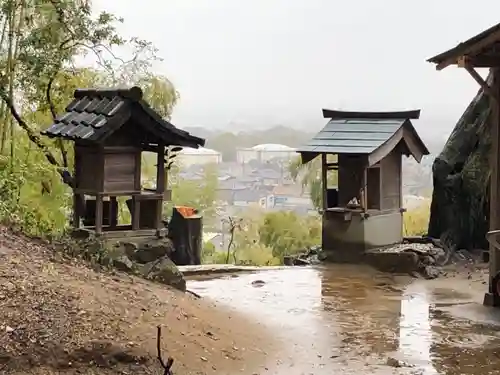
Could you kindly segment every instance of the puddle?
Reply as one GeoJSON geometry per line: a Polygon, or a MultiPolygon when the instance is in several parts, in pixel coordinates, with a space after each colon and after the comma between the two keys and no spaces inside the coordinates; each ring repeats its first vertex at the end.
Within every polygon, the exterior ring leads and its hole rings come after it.
{"type": "Polygon", "coordinates": [[[286,375],[303,374],[406,374],[437,375],[498,374],[500,366],[500,311],[489,309],[470,301],[470,296],[447,288],[432,289],[425,280],[409,284],[409,278],[392,276],[357,266],[332,266],[320,268],[297,268],[231,276],[202,281],[188,281],[189,289],[249,315],[272,331],[274,336],[283,342],[284,349],[266,364],[266,374],[286,375]]]}

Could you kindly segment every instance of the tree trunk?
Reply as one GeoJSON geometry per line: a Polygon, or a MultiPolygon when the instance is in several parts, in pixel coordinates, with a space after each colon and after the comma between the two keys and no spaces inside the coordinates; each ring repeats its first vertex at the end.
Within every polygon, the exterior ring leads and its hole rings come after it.
{"type": "MultiPolygon", "coordinates": [[[[434,186],[428,232],[429,236],[440,239],[446,244],[454,248],[472,249],[477,248],[488,248],[485,236],[489,226],[489,182],[490,178],[489,157],[491,144],[490,133],[490,100],[487,94],[480,90],[459,120],[447,141],[442,151],[433,164],[433,182],[434,186]]],[[[486,80],[490,83],[492,78],[491,73],[486,80]]]]}

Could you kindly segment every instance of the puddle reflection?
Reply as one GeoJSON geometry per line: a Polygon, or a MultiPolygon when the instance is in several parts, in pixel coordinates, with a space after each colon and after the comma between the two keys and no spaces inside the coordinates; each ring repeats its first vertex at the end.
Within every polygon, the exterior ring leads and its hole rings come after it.
{"type": "Polygon", "coordinates": [[[401,316],[399,328],[399,352],[412,364],[416,365],[423,370],[425,375],[437,375],[439,374],[433,366],[431,359],[431,347],[433,340],[433,336],[430,313],[431,307],[427,290],[423,284],[411,284],[404,290],[401,302],[401,316]]]}
{"type": "Polygon", "coordinates": [[[468,307],[461,302],[454,304],[456,297],[450,290],[430,290],[425,282],[418,282],[406,285],[407,279],[402,279],[353,266],[330,266],[322,268],[297,268],[248,274],[202,281],[188,281],[189,288],[251,316],[262,324],[269,326],[286,346],[286,352],[270,361],[268,374],[330,374],[341,370],[345,374],[412,374],[431,375],[494,374],[499,373],[500,359],[497,354],[500,348],[500,328],[490,323],[472,323],[466,316],[477,317],[479,313],[467,311],[478,306],[472,304],[468,307]],[[464,317],[456,318],[456,308],[464,317]],[[256,286],[255,280],[264,281],[256,286]]]}

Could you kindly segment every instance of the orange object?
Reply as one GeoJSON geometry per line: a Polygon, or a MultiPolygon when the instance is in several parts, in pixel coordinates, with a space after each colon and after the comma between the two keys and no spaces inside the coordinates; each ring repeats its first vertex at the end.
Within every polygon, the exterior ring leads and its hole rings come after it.
{"type": "Polygon", "coordinates": [[[185,218],[187,218],[196,214],[196,210],[194,208],[186,206],[174,206],[175,209],[185,218]]]}

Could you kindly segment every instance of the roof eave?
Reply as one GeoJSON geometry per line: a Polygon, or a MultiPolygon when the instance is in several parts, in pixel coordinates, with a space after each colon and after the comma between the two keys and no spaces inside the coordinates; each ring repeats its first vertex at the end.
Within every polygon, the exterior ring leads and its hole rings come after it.
{"type": "Polygon", "coordinates": [[[451,65],[457,64],[461,57],[477,53],[492,44],[500,41],[500,23],[499,23],[480,33],[458,44],[453,48],[427,59],[427,62],[437,64],[436,69],[441,70],[451,65]]]}
{"type": "Polygon", "coordinates": [[[369,119],[373,120],[376,119],[380,120],[397,119],[401,120],[412,119],[419,119],[421,110],[420,109],[401,111],[377,112],[370,112],[348,111],[343,111],[326,109],[322,109],[323,115],[324,118],[335,119],[369,119]]]}
{"type": "Polygon", "coordinates": [[[206,141],[202,138],[197,137],[192,135],[188,132],[178,128],[172,124],[161,117],[148,103],[141,99],[138,103],[143,111],[155,122],[160,125],[161,131],[158,132],[166,136],[161,140],[168,141],[172,138],[176,139],[176,142],[179,146],[195,148],[204,147],[206,141]]]}
{"type": "Polygon", "coordinates": [[[374,165],[391,153],[402,140],[405,143],[411,155],[419,164],[421,161],[423,156],[431,154],[430,153],[426,146],[416,131],[416,130],[410,120],[406,120],[403,124],[390,138],[370,153],[368,157],[368,162],[369,166],[374,165]]]}

